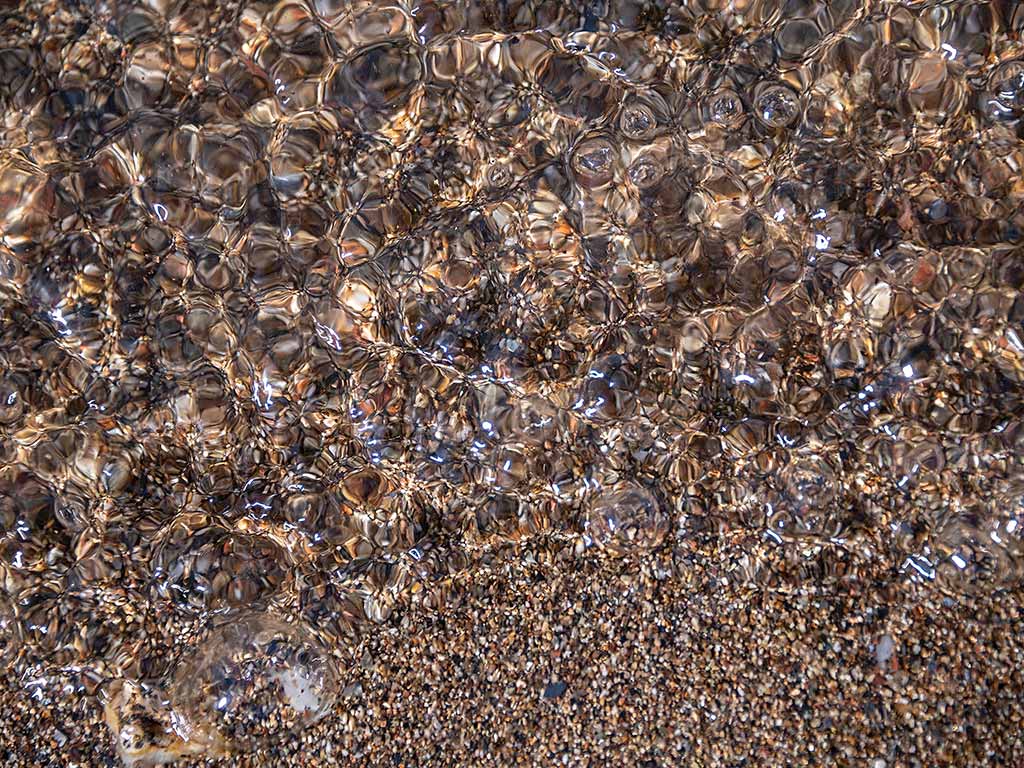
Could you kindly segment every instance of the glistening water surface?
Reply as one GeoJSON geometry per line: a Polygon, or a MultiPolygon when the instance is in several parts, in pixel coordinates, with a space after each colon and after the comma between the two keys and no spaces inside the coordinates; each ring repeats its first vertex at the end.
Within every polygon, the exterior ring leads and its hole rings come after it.
{"type": "Polygon", "coordinates": [[[738,551],[729,579],[760,589],[857,581],[863,561],[893,580],[922,580],[958,596],[1021,588],[1024,571],[1024,6],[1017,2],[500,0],[210,2],[96,2],[0,4],[0,629],[10,668],[27,679],[72,667],[93,683],[75,695],[99,695],[125,762],[267,749],[330,712],[345,678],[343,647],[361,633],[381,631],[395,611],[445,610],[436,592],[495,547],[530,539],[583,558],[632,557],[719,537],[738,551]],[[783,551],[784,572],[746,552],[767,539],[783,551]]]}

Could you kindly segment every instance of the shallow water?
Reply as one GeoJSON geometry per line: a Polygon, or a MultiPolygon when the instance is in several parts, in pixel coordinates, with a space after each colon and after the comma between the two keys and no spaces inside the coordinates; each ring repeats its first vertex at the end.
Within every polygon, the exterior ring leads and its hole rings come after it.
{"type": "MultiPolygon", "coordinates": [[[[704,537],[777,542],[817,587],[852,578],[847,553],[888,564],[894,578],[922,580],[959,594],[1020,587],[1023,563],[1024,204],[1024,8],[1015,2],[829,3],[293,2],[28,4],[0,15],[0,631],[18,668],[85,666],[98,676],[125,759],[253,748],[321,717],[338,687],[332,652],[400,611],[439,606],[434,587],[492,547],[534,536],[592,557],[634,555],[704,537]],[[136,706],[167,728],[139,736],[136,706]],[[170,661],[146,654],[161,643],[184,645],[170,661]],[[247,710],[278,714],[255,724],[247,710]]],[[[787,577],[749,560],[730,577],[763,588],[787,577]]]]}

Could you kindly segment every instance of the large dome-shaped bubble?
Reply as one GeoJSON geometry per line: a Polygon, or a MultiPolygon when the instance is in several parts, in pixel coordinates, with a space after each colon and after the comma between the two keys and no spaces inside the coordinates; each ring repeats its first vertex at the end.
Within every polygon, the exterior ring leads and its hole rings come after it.
{"type": "Polygon", "coordinates": [[[186,739],[228,744],[234,748],[251,749],[276,742],[315,723],[331,709],[338,691],[338,676],[333,659],[304,626],[288,624],[271,614],[250,613],[216,627],[183,657],[173,676],[169,692],[171,703],[179,719],[178,728],[186,739]]]}

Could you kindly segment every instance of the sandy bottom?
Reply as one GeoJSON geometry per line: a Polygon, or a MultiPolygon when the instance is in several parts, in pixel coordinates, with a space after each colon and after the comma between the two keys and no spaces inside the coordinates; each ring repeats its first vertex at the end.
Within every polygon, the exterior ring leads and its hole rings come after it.
{"type": "MultiPolygon", "coordinates": [[[[1024,629],[1020,592],[952,599],[929,586],[887,582],[884,572],[850,586],[757,589],[737,587],[720,577],[735,566],[727,548],[667,552],[643,560],[579,558],[540,565],[499,558],[450,587],[444,611],[415,610],[365,635],[351,650],[359,662],[350,669],[337,710],[316,726],[270,752],[177,765],[286,766],[741,765],[974,766],[1018,765],[1024,758],[1021,660],[1024,656],[1024,629]]],[[[38,689],[36,700],[7,681],[0,709],[0,754],[10,766],[101,766],[118,764],[95,702],[51,687],[38,689]]]]}

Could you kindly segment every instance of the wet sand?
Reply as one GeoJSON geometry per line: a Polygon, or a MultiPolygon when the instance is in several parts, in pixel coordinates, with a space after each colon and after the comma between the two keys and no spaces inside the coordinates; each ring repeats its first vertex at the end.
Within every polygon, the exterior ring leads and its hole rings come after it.
{"type": "MultiPolygon", "coordinates": [[[[631,765],[642,766],[839,765],[899,768],[934,766],[1015,766],[1024,761],[1024,666],[1024,615],[1019,591],[969,600],[945,597],[933,587],[893,583],[883,571],[874,579],[823,590],[808,586],[753,591],[732,585],[723,577],[734,565],[727,552],[697,549],[642,559],[567,558],[568,562],[527,564],[519,557],[500,560],[451,586],[445,609],[409,612],[359,641],[336,712],[313,728],[269,750],[227,759],[179,763],[197,766],[442,766],[631,765]]],[[[36,703],[9,681],[3,695],[3,758],[12,766],[117,765],[96,706],[48,687],[36,703]]]]}

